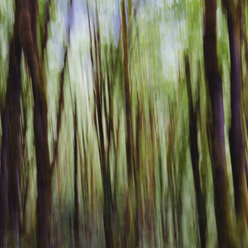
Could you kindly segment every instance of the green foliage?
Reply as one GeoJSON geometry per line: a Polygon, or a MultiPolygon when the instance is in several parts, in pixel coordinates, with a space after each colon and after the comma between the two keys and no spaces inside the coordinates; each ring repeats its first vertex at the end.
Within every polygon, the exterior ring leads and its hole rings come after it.
{"type": "MultiPolygon", "coordinates": [[[[77,102],[78,130],[77,136],[78,158],[78,175],[80,241],[82,246],[96,247],[104,243],[104,226],[103,215],[106,198],[104,187],[106,183],[102,174],[99,144],[99,117],[95,113],[101,112],[103,126],[104,152],[109,158],[107,165],[110,172],[109,183],[111,187],[116,244],[121,245],[126,234],[128,243],[131,248],[137,234],[141,247],[200,247],[198,221],[195,190],[191,163],[189,126],[190,124],[184,55],[188,53],[191,71],[190,79],[193,102],[198,111],[197,124],[197,136],[201,185],[205,200],[207,215],[207,247],[216,247],[217,233],[214,206],[214,198],[209,145],[210,102],[205,80],[203,52],[204,20],[204,1],[196,0],[163,0],[151,1],[139,0],[126,2],[126,9],[131,8],[131,12],[127,19],[128,39],[128,64],[132,103],[130,117],[132,121],[134,148],[133,154],[134,160],[133,177],[129,183],[127,173],[127,163],[126,144],[127,140],[124,78],[124,56],[122,43],[121,20],[119,1],[109,0],[89,1],[89,17],[87,16],[86,1],[73,1],[73,14],[70,40],[67,36],[69,19],[68,11],[69,1],[52,0],[49,6],[50,19],[48,25],[48,38],[44,56],[47,87],[48,119],[48,135],[50,158],[54,156],[53,145],[56,133],[61,71],[64,66],[63,55],[68,44],[68,60],[65,69],[64,103],[58,147],[59,151],[53,175],[53,206],[52,210],[53,242],[59,247],[67,247],[73,243],[74,185],[74,126],[73,119],[74,111],[73,102],[77,102]],[[96,112],[96,89],[100,86],[100,107],[96,112]],[[112,134],[108,136],[108,120],[113,116],[112,134]],[[99,40],[96,36],[99,29],[99,40]],[[89,28],[88,17],[91,23],[89,28]],[[93,54],[91,59],[91,46],[93,54]]],[[[26,210],[22,204],[22,210],[26,225],[22,238],[23,246],[34,243],[35,235],[36,175],[33,122],[33,91],[30,77],[24,56],[22,56],[21,68],[22,90],[22,129],[23,163],[20,167],[21,173],[21,201],[23,205],[27,189],[26,210]]],[[[222,78],[225,125],[226,154],[232,215],[234,216],[234,197],[229,146],[230,108],[230,55],[226,15],[218,2],[217,17],[217,47],[219,66],[222,78]]],[[[4,103],[8,71],[8,53],[14,18],[14,1],[0,0],[0,106],[1,112],[4,103]]],[[[41,54],[46,17],[46,1],[39,0],[38,33],[39,49],[41,54]]],[[[244,88],[243,99],[247,117],[247,97],[246,93],[247,65],[244,44],[241,48],[244,88]]],[[[246,6],[243,19],[244,27],[248,27],[246,6]]]]}

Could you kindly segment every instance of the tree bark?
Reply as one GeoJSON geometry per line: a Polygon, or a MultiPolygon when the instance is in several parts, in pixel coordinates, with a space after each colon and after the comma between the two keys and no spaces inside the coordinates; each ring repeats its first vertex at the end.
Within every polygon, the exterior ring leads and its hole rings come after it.
{"type": "Polygon", "coordinates": [[[245,165],[246,161],[245,154],[242,131],[242,125],[241,102],[241,68],[240,45],[240,27],[239,22],[237,18],[236,12],[230,10],[230,5],[226,4],[228,26],[229,40],[230,53],[231,67],[230,80],[231,78],[231,124],[229,136],[231,157],[233,179],[234,189],[235,205],[237,220],[239,226],[242,230],[240,234],[240,238],[244,238],[247,234],[246,217],[247,219],[247,189],[246,180],[245,165]]]}
{"type": "Polygon", "coordinates": [[[197,137],[197,114],[196,107],[193,103],[192,91],[190,79],[190,74],[189,59],[187,56],[185,59],[185,66],[186,80],[188,96],[189,114],[189,122],[190,144],[190,150],[192,166],[194,185],[195,192],[196,196],[196,202],[198,218],[198,221],[200,236],[201,247],[204,248],[206,247],[206,233],[207,223],[206,207],[203,193],[201,188],[201,184],[199,166],[199,155],[197,137]]]}
{"type": "Polygon", "coordinates": [[[23,0],[21,3],[20,26],[20,34],[21,42],[24,54],[27,61],[32,81],[34,104],[33,112],[34,114],[34,136],[36,156],[37,176],[37,192],[36,215],[36,225],[37,247],[51,248],[50,232],[51,198],[52,198],[51,179],[52,173],[50,167],[48,140],[47,115],[46,86],[45,72],[43,66],[39,61],[39,57],[37,39],[37,28],[38,5],[37,0],[23,0]]]}
{"type": "MultiPolygon", "coordinates": [[[[128,38],[127,15],[126,16],[125,1],[123,0],[121,2],[121,22],[122,34],[123,56],[124,86],[125,112],[126,130],[126,152],[127,174],[128,183],[127,190],[125,198],[127,202],[125,204],[125,211],[124,218],[128,219],[125,223],[124,232],[124,247],[127,247],[131,245],[130,243],[137,242],[134,240],[132,240],[131,233],[132,228],[135,228],[130,220],[131,219],[130,200],[131,194],[131,190],[130,190],[133,177],[134,173],[134,164],[135,158],[133,153],[134,149],[133,124],[132,126],[132,102],[131,85],[129,71],[129,52],[128,45],[129,47],[128,38]]],[[[129,7],[131,6],[129,1],[129,7]]]]}
{"type": "Polygon", "coordinates": [[[7,84],[7,89],[5,103],[2,116],[2,137],[1,160],[0,191],[0,247],[7,247],[7,215],[9,211],[9,218],[11,238],[10,246],[14,247],[19,247],[20,221],[20,180],[19,167],[21,163],[21,118],[20,120],[21,112],[21,106],[20,102],[21,92],[21,72],[20,68],[21,54],[21,48],[18,31],[18,22],[19,8],[18,1],[16,1],[15,15],[14,32],[10,45],[9,60],[9,72],[7,84]]]}
{"type": "Polygon", "coordinates": [[[128,34],[127,30],[126,17],[125,4],[123,0],[122,0],[121,5],[122,27],[122,38],[123,44],[124,60],[123,64],[124,68],[124,80],[125,100],[126,122],[126,146],[127,168],[129,186],[131,181],[133,168],[133,157],[132,155],[134,146],[133,141],[133,135],[132,118],[132,114],[131,91],[131,87],[129,77],[128,56],[128,34]]]}
{"type": "Polygon", "coordinates": [[[215,210],[217,229],[219,247],[231,247],[231,238],[232,226],[230,214],[230,210],[228,190],[228,181],[226,168],[225,147],[224,124],[223,94],[222,91],[222,81],[218,69],[217,47],[216,28],[216,0],[205,0],[205,23],[204,46],[204,57],[206,78],[208,85],[210,96],[212,116],[211,135],[211,142],[212,169],[214,188],[214,196],[215,210]]]}

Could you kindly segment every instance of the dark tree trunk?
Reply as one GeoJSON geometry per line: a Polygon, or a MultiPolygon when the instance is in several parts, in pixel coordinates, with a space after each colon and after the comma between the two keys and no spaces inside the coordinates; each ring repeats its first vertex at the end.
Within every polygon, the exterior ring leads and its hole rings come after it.
{"type": "Polygon", "coordinates": [[[129,186],[131,181],[132,176],[133,164],[133,157],[132,155],[134,146],[133,141],[133,136],[132,117],[132,113],[131,92],[131,87],[129,77],[128,56],[128,35],[126,21],[126,17],[125,6],[124,1],[121,2],[122,22],[122,33],[123,47],[124,59],[123,63],[124,69],[124,80],[125,100],[126,122],[126,146],[127,168],[129,186]]]}
{"type": "Polygon", "coordinates": [[[230,50],[231,68],[231,117],[230,140],[230,146],[233,176],[235,196],[235,205],[237,213],[239,212],[239,208],[242,208],[243,204],[245,204],[241,201],[246,199],[245,178],[245,166],[244,168],[245,161],[243,141],[242,133],[241,108],[241,72],[240,47],[238,31],[238,27],[235,27],[234,21],[232,17],[228,14],[228,21],[229,43],[230,50]]]}
{"type": "Polygon", "coordinates": [[[185,62],[185,68],[188,97],[189,113],[189,122],[190,144],[190,150],[192,165],[193,176],[194,182],[194,186],[196,198],[196,202],[198,217],[198,221],[200,237],[201,247],[204,248],[206,247],[206,233],[207,223],[206,207],[203,193],[201,187],[200,175],[199,168],[199,155],[197,137],[197,114],[196,107],[193,103],[192,91],[190,79],[190,72],[189,61],[188,57],[186,57],[185,62]]]}
{"type": "Polygon", "coordinates": [[[21,163],[21,122],[20,118],[21,114],[20,100],[21,92],[21,73],[20,68],[21,52],[21,48],[18,31],[18,24],[19,6],[16,1],[14,32],[10,45],[9,66],[9,72],[7,84],[7,92],[2,117],[2,139],[1,162],[0,189],[0,247],[6,247],[7,243],[7,207],[8,207],[10,226],[11,238],[10,247],[19,247],[20,221],[20,184],[19,167],[21,163]]]}
{"type": "Polygon", "coordinates": [[[7,108],[5,107],[3,111],[2,118],[2,138],[1,159],[1,165],[0,186],[0,247],[7,247],[7,216],[8,196],[7,192],[8,182],[8,159],[9,137],[8,129],[9,119],[9,114],[7,108]]]}
{"type": "Polygon", "coordinates": [[[10,244],[14,247],[19,247],[20,221],[20,175],[19,171],[21,163],[21,114],[20,96],[21,94],[21,78],[20,67],[21,49],[20,42],[18,36],[16,36],[15,44],[13,49],[15,52],[15,69],[14,76],[12,84],[12,94],[9,107],[10,114],[9,123],[8,127],[10,135],[9,159],[8,186],[8,205],[10,225],[11,236],[11,240],[10,244]]]}
{"type": "Polygon", "coordinates": [[[218,69],[217,47],[216,28],[216,0],[205,0],[205,23],[204,46],[204,56],[206,77],[209,89],[211,104],[212,115],[211,138],[210,144],[211,148],[213,181],[214,185],[214,194],[215,210],[217,229],[219,247],[231,247],[231,232],[232,226],[230,214],[230,210],[228,190],[228,181],[226,167],[225,148],[224,125],[223,93],[222,92],[222,81],[218,69]]]}
{"type": "MultiPolygon", "coordinates": [[[[51,204],[52,191],[51,188],[51,176],[52,174],[50,169],[49,156],[48,144],[47,135],[48,134],[47,127],[47,107],[46,98],[43,92],[38,91],[35,93],[38,88],[34,88],[34,103],[35,101],[34,110],[34,122],[35,144],[37,167],[37,193],[38,193],[36,209],[37,227],[37,246],[43,248],[43,247],[48,248],[50,247],[50,226],[51,204]]],[[[37,87],[34,84],[33,87],[37,87]]]]}
{"type": "Polygon", "coordinates": [[[229,42],[230,51],[231,67],[231,73],[230,77],[231,81],[231,120],[230,137],[229,135],[230,143],[230,147],[232,167],[234,190],[235,202],[236,214],[238,219],[238,223],[243,230],[241,235],[242,238],[247,234],[244,230],[246,230],[247,206],[247,191],[246,180],[245,163],[246,163],[244,146],[242,132],[242,125],[241,102],[241,68],[240,45],[240,30],[239,23],[236,16],[232,15],[227,7],[228,22],[229,42]]]}
{"type": "Polygon", "coordinates": [[[126,132],[126,152],[127,174],[128,184],[126,201],[125,206],[125,212],[124,217],[127,220],[124,225],[124,247],[128,247],[129,245],[128,241],[129,239],[131,228],[131,223],[130,218],[131,220],[130,201],[130,188],[133,177],[134,157],[133,151],[134,151],[133,127],[132,122],[132,104],[131,89],[131,85],[129,75],[128,41],[128,37],[127,18],[125,8],[125,4],[124,0],[121,0],[121,15],[122,21],[121,25],[122,29],[122,33],[123,55],[123,60],[124,82],[124,88],[125,110],[126,132]]]}
{"type": "Polygon", "coordinates": [[[37,0],[23,0],[21,5],[20,24],[20,32],[21,42],[25,57],[27,61],[32,81],[34,104],[34,136],[36,156],[37,172],[37,194],[36,217],[36,223],[37,247],[41,247],[50,248],[51,245],[50,234],[51,197],[52,199],[51,179],[52,173],[50,167],[48,140],[47,115],[46,86],[45,70],[39,60],[37,37],[37,27],[38,5],[37,0]]]}

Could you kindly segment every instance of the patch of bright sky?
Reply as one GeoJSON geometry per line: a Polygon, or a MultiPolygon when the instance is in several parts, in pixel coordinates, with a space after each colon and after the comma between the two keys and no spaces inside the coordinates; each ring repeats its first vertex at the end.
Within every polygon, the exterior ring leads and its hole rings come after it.
{"type": "MultiPolygon", "coordinates": [[[[91,74],[90,47],[87,9],[85,0],[73,0],[73,15],[71,23],[71,35],[69,55],[70,75],[71,83],[76,84],[75,88],[83,91],[86,89],[88,82],[84,82],[89,80],[91,74]]],[[[162,18],[156,25],[159,25],[161,44],[161,52],[163,67],[163,72],[167,79],[172,80],[176,79],[178,67],[178,52],[180,49],[182,40],[180,36],[180,32],[182,28],[182,22],[171,19],[162,18]]],[[[102,41],[108,41],[112,36],[116,43],[119,37],[121,20],[120,13],[120,5],[119,0],[98,0],[99,22],[102,41]]],[[[51,31],[52,37],[50,41],[50,45],[49,66],[50,70],[60,70],[64,46],[62,45],[65,35],[65,28],[67,20],[67,14],[66,0],[60,2],[60,6],[59,11],[57,11],[55,24],[51,26],[51,31]]],[[[144,16],[144,18],[152,18],[147,14],[147,10],[159,10],[165,13],[164,2],[163,0],[147,0],[145,1],[141,1],[137,14],[138,15],[144,16]]],[[[91,27],[93,23],[95,12],[95,1],[89,1],[91,20],[91,27]]],[[[166,6],[170,6],[173,4],[173,0],[166,0],[166,6]]],[[[134,6],[138,3],[134,0],[134,6]]]]}
{"type": "Polygon", "coordinates": [[[9,35],[13,25],[14,21],[13,2],[12,0],[0,0],[0,38],[1,36],[0,43],[0,53],[1,59],[5,60],[3,61],[7,60],[9,44],[9,35]]]}

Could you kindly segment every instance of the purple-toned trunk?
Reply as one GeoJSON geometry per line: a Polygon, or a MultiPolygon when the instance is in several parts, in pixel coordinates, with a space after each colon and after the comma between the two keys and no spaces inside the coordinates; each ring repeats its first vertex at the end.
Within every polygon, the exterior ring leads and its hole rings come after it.
{"type": "Polygon", "coordinates": [[[204,57],[206,77],[209,89],[212,114],[211,137],[210,143],[212,160],[212,169],[214,188],[214,196],[215,210],[217,229],[219,247],[230,247],[231,243],[231,232],[232,226],[230,214],[230,210],[228,190],[228,181],[226,167],[225,148],[224,125],[223,93],[222,92],[222,81],[218,69],[217,47],[216,26],[216,0],[205,0],[205,23],[204,46],[204,57]]]}
{"type": "Polygon", "coordinates": [[[233,13],[227,9],[227,12],[229,40],[230,53],[231,67],[231,72],[230,76],[231,82],[231,126],[229,136],[232,167],[233,180],[235,203],[236,214],[237,218],[237,222],[241,231],[240,236],[240,241],[243,243],[246,232],[245,232],[247,224],[247,206],[248,202],[247,193],[246,176],[245,165],[246,163],[245,154],[242,131],[242,125],[241,102],[241,68],[240,45],[240,29],[238,20],[230,13],[233,13]]]}

